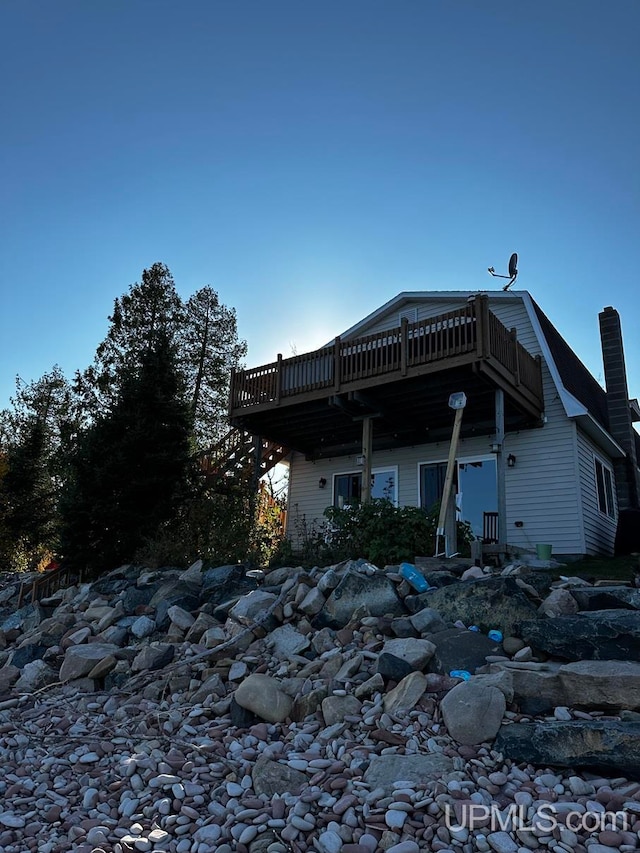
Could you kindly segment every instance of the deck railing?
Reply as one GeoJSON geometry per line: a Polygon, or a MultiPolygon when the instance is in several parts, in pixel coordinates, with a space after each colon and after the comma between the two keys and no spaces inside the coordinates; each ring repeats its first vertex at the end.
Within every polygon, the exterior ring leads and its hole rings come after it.
{"type": "Polygon", "coordinates": [[[280,355],[276,362],[247,370],[237,371],[232,375],[230,406],[231,412],[265,404],[277,404],[284,399],[323,389],[339,390],[367,378],[395,374],[400,377],[408,375],[413,368],[475,352],[480,359],[494,359],[512,376],[514,384],[523,386],[542,401],[542,385],[540,363],[517,341],[515,330],[509,330],[488,310],[486,297],[479,297],[460,309],[411,323],[404,321],[400,326],[365,336],[343,341],[337,337],[334,344],[316,351],[284,359],[280,355]]]}

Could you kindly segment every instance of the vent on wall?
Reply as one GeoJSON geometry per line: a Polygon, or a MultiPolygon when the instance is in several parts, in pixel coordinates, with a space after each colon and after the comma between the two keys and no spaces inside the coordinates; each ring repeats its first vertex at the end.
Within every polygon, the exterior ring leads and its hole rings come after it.
{"type": "Polygon", "coordinates": [[[417,322],[417,307],[403,309],[399,314],[398,324],[401,325],[403,319],[407,319],[409,323],[413,323],[417,322]]]}

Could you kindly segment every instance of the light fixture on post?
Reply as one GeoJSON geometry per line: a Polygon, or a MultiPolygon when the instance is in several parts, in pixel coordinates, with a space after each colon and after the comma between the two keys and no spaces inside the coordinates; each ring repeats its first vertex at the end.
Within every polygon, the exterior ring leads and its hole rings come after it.
{"type": "Polygon", "coordinates": [[[514,468],[516,464],[516,457],[514,454],[510,453],[507,457],[507,466],[510,468],[514,468]]]}
{"type": "Polygon", "coordinates": [[[490,444],[490,452],[493,454],[497,454],[501,452],[501,444],[498,442],[494,442],[490,444]]]}
{"type": "Polygon", "coordinates": [[[327,481],[325,477],[320,477],[318,484],[318,485],[320,489],[324,489],[326,487],[327,481]]]}

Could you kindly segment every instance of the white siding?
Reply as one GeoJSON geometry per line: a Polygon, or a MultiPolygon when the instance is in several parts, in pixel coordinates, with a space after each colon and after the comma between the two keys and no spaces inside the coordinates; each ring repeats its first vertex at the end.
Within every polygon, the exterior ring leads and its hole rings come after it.
{"type": "MultiPolygon", "coordinates": [[[[507,542],[524,550],[533,550],[538,543],[552,544],[555,555],[575,555],[610,548],[611,539],[602,527],[602,519],[596,536],[593,519],[589,517],[590,530],[585,534],[582,521],[583,507],[590,513],[587,480],[582,454],[578,471],[578,451],[575,425],[566,415],[547,366],[543,361],[543,379],[546,422],[542,428],[506,434],[503,453],[516,455],[516,467],[506,470],[507,542]]],[[[296,539],[296,521],[305,518],[307,525],[314,520],[322,521],[322,512],[332,501],[332,474],[358,470],[353,456],[308,462],[299,454],[294,454],[291,465],[289,535],[296,539]],[[325,489],[319,489],[318,482],[322,476],[328,481],[325,489]]],[[[448,442],[441,442],[373,454],[372,467],[398,466],[398,504],[418,506],[419,502],[419,463],[447,460],[448,442]]],[[[520,343],[535,356],[542,353],[521,298],[490,298],[490,308],[507,328],[516,328],[520,343]]],[[[442,313],[466,304],[466,294],[458,299],[418,300],[404,304],[403,310],[416,305],[419,319],[442,313]]],[[[487,455],[491,436],[462,440],[458,454],[459,458],[487,455]]],[[[397,326],[399,309],[393,309],[366,330],[367,334],[397,326]]]]}
{"type": "MultiPolygon", "coordinates": [[[[610,459],[599,449],[594,444],[590,438],[578,429],[577,434],[577,443],[581,496],[583,508],[586,554],[613,554],[616,529],[617,507],[616,505],[616,518],[611,519],[599,511],[596,485],[594,460],[596,456],[613,469],[610,459]]],[[[616,499],[615,482],[614,480],[614,500],[616,499]]]]}
{"type": "Polygon", "coordinates": [[[466,304],[466,298],[462,297],[458,299],[446,299],[430,301],[418,300],[406,303],[402,307],[393,309],[378,319],[376,323],[355,335],[357,337],[372,334],[389,329],[398,327],[400,323],[400,314],[416,309],[418,321],[454,310],[466,304]]]}

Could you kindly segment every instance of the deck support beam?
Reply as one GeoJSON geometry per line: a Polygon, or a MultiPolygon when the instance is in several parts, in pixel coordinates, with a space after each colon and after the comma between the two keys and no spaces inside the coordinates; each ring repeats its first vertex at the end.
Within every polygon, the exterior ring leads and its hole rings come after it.
{"type": "Polygon", "coordinates": [[[505,435],[505,429],[504,418],[505,414],[504,403],[504,391],[498,387],[495,392],[495,410],[496,430],[495,434],[496,454],[497,497],[498,513],[498,544],[503,547],[506,543],[506,529],[507,525],[506,498],[505,465],[503,446],[505,435]]]}
{"type": "Polygon", "coordinates": [[[368,503],[371,499],[372,464],[373,432],[373,418],[369,416],[364,418],[362,422],[362,448],[363,464],[361,494],[361,499],[363,503],[368,503]]]}

